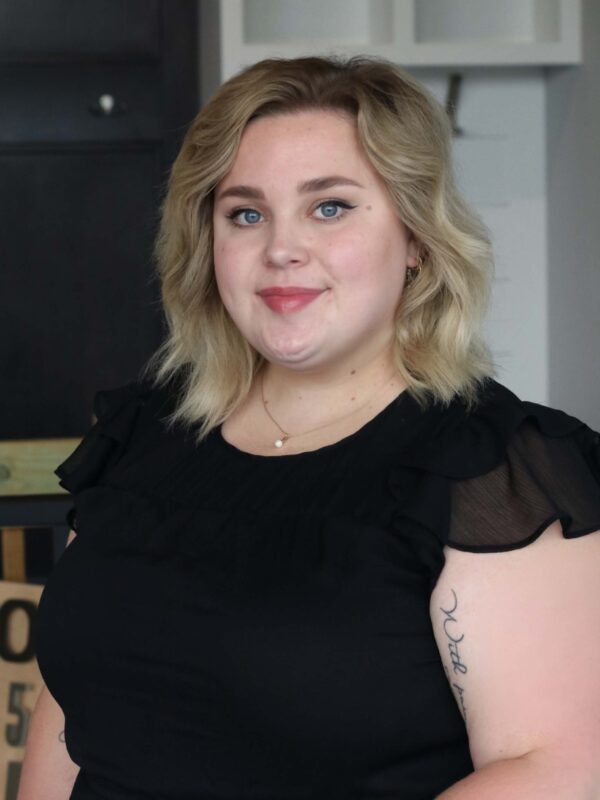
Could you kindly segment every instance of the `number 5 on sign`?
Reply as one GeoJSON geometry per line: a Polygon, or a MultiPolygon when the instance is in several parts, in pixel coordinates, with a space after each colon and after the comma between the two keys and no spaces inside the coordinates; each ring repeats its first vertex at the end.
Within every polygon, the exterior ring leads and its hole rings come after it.
{"type": "Polygon", "coordinates": [[[16,800],[21,767],[30,716],[42,686],[42,680],[37,666],[33,636],[33,626],[39,600],[43,587],[29,584],[0,581],[0,800],[16,800]]]}

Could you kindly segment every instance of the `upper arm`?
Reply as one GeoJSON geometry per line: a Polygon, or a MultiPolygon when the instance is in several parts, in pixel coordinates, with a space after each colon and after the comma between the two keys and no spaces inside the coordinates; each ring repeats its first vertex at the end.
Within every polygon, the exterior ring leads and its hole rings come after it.
{"type": "Polygon", "coordinates": [[[66,545],[67,546],[75,539],[77,534],[74,530],[70,530],[67,540],[66,545]]]}
{"type": "Polygon", "coordinates": [[[70,796],[80,767],[72,761],[66,749],[64,738],[64,716],[61,709],[47,688],[43,685],[29,724],[25,752],[19,784],[18,800],[37,800],[42,797],[46,800],[67,800],[70,796]]]}
{"type": "Polygon", "coordinates": [[[564,539],[558,522],[553,524],[539,539],[524,548],[500,553],[467,553],[446,547],[446,563],[431,598],[431,615],[438,648],[458,702],[463,702],[473,763],[477,769],[495,760],[518,757],[543,747],[558,748],[568,757],[582,758],[600,770],[600,535],[593,534],[570,540],[564,539]]]}

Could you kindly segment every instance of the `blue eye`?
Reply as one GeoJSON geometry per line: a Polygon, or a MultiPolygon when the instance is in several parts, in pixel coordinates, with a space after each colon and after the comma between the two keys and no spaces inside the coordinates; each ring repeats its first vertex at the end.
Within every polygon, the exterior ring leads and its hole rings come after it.
{"type": "Polygon", "coordinates": [[[317,206],[316,211],[320,211],[319,219],[335,219],[343,216],[343,211],[351,209],[356,207],[341,201],[324,201],[317,206]]]}
{"type": "Polygon", "coordinates": [[[329,202],[321,205],[320,208],[323,216],[327,218],[334,217],[337,213],[339,208],[339,204],[329,202]]]}
{"type": "Polygon", "coordinates": [[[236,209],[229,214],[228,218],[232,220],[236,224],[242,226],[251,226],[257,224],[262,219],[262,214],[255,209],[247,208],[242,208],[240,209],[236,209]]]}

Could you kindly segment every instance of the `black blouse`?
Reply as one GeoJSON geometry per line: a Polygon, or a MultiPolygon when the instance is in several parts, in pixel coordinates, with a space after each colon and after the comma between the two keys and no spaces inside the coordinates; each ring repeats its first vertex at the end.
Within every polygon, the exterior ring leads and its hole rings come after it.
{"type": "Polygon", "coordinates": [[[168,428],[163,420],[174,402],[169,392],[136,384],[96,396],[97,424],[57,472],[74,499],[77,537],[61,556],[42,594],[36,630],[38,661],[47,686],[65,712],[68,754],[81,768],[71,797],[77,800],[226,800],[285,800],[293,798],[429,800],[472,770],[465,727],[444,673],[429,617],[429,598],[444,563],[443,545],[480,553],[518,548],[534,540],[552,521],[560,518],[566,538],[600,529],[600,437],[571,416],[520,400],[490,379],[475,410],[468,412],[460,401],[423,410],[406,392],[354,435],[313,452],[271,457],[252,455],[234,448],[215,429],[199,447],[191,430],[168,428]]]}

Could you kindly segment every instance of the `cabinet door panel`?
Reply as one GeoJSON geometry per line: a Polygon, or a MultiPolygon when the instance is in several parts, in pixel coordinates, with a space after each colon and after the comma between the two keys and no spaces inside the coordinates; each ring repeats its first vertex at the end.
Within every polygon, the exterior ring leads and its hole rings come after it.
{"type": "Polygon", "coordinates": [[[0,362],[3,366],[3,392],[8,398],[0,421],[0,438],[76,437],[88,428],[93,388],[114,386],[131,380],[159,342],[161,326],[151,255],[162,174],[158,149],[133,147],[75,151],[59,149],[0,154],[0,285],[5,333],[0,340],[0,362]]]}

